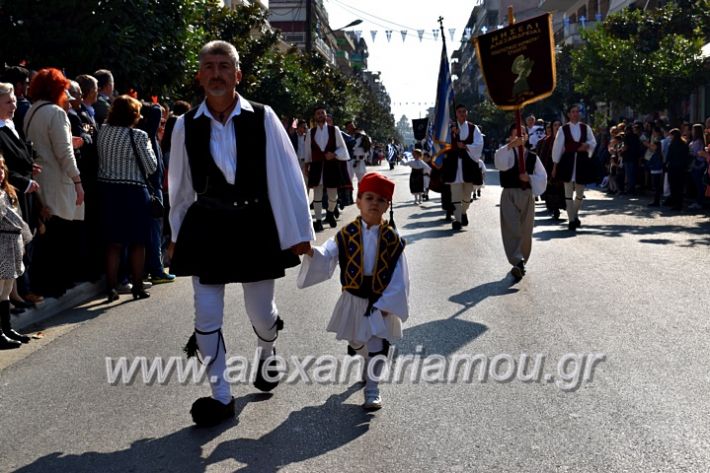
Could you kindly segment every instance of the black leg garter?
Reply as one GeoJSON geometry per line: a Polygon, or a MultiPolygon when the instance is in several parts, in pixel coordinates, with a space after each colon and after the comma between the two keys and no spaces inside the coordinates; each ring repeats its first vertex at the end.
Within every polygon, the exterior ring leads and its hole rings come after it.
{"type": "Polygon", "coordinates": [[[211,331],[201,331],[195,328],[194,332],[190,337],[187,343],[183,349],[187,356],[189,358],[197,356],[201,363],[205,364],[199,356],[199,349],[196,338],[196,334],[205,335],[210,335],[215,333],[219,333],[219,338],[217,346],[217,350],[208,365],[209,367],[217,358],[220,342],[222,346],[226,353],[226,347],[221,329],[221,328],[211,331]]]}
{"type": "Polygon", "coordinates": [[[268,343],[273,342],[278,338],[278,335],[279,331],[283,330],[284,326],[284,322],[278,315],[277,318],[273,325],[271,326],[269,330],[273,329],[275,326],[276,330],[276,334],[272,340],[267,340],[262,337],[261,336],[253,325],[252,326],[253,329],[258,338],[263,341],[268,343]]]}

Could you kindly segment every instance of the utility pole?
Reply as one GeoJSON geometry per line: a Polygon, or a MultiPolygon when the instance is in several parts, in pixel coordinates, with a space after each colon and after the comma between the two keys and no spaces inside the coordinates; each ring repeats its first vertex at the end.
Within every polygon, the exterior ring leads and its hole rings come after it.
{"type": "Polygon", "coordinates": [[[305,50],[308,55],[312,52],[312,4],[313,0],[305,0],[306,4],[306,10],[305,33],[305,50]]]}

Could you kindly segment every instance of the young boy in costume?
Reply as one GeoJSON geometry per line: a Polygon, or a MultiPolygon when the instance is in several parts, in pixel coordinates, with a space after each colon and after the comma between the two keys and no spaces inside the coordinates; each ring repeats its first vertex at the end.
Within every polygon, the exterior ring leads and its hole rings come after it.
{"type": "Polygon", "coordinates": [[[402,324],[408,317],[409,278],[406,258],[403,252],[405,245],[393,225],[391,212],[389,222],[382,218],[390,206],[395,186],[393,181],[378,173],[368,173],[360,182],[356,203],[361,215],[344,227],[322,246],[312,248],[304,259],[298,279],[298,288],[304,288],[329,279],[335,270],[336,264],[340,265],[340,279],[343,289],[326,330],[335,333],[338,340],[347,340],[349,355],[361,355],[366,361],[364,401],[363,407],[368,410],[379,410],[383,405],[378,383],[384,364],[384,358],[376,355],[387,355],[391,343],[402,337],[402,324]]]}

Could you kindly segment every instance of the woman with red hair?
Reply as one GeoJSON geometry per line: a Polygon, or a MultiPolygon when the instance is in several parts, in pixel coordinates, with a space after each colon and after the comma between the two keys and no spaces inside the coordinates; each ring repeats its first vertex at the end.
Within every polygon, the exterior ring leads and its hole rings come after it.
{"type": "Polygon", "coordinates": [[[24,124],[25,137],[32,142],[37,155],[37,162],[44,171],[36,177],[39,184],[39,197],[42,208],[41,215],[45,223],[46,232],[37,242],[33,256],[31,276],[32,290],[43,295],[60,296],[72,285],[77,266],[79,225],[84,218],[84,192],[74,153],[70,124],[64,108],[67,100],[69,82],[58,69],[48,68],[39,71],[30,84],[29,94],[35,101],[26,114],[24,124]]]}

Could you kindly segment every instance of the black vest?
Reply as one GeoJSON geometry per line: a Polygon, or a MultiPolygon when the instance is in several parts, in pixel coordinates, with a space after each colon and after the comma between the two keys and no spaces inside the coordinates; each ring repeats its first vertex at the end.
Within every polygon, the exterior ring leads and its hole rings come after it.
{"type": "Polygon", "coordinates": [[[189,208],[182,223],[176,242],[170,271],[179,276],[198,276],[202,284],[224,284],[234,282],[252,282],[283,277],[285,268],[299,264],[299,259],[289,250],[281,250],[277,228],[268,196],[266,156],[266,135],[264,123],[265,110],[263,105],[251,102],[254,112],[242,110],[241,114],[232,118],[237,144],[237,161],[235,185],[229,184],[210,153],[211,119],[205,115],[195,119],[196,108],[184,116],[185,142],[194,190],[197,194],[197,200],[189,208]]]}
{"type": "Polygon", "coordinates": [[[446,155],[443,162],[443,180],[447,183],[455,182],[459,160],[461,157],[463,181],[478,185],[482,185],[482,175],[479,165],[469,157],[467,149],[460,149],[456,146],[458,142],[468,145],[473,144],[475,129],[475,125],[467,121],[469,133],[466,139],[462,140],[452,137],[452,143],[453,147],[446,155]]]}
{"type": "Polygon", "coordinates": [[[576,171],[575,182],[578,184],[589,184],[596,180],[596,172],[594,163],[590,158],[589,153],[585,151],[578,151],[578,148],[587,141],[587,136],[588,128],[584,123],[580,122],[580,140],[576,142],[572,136],[569,124],[565,124],[562,128],[564,140],[564,150],[557,167],[557,178],[564,182],[571,182],[576,162],[576,171]]]}
{"type": "MultiPolygon", "coordinates": [[[[513,167],[505,171],[500,171],[499,175],[501,188],[522,188],[522,183],[519,178],[520,173],[518,165],[518,155],[517,150],[514,150],[515,160],[513,167]]],[[[528,175],[532,175],[534,172],[537,156],[535,153],[528,151],[525,160],[525,170],[528,175]]]]}
{"type": "Polygon", "coordinates": [[[185,143],[194,189],[198,196],[218,200],[235,205],[241,205],[268,200],[268,191],[266,169],[266,137],[264,125],[264,105],[249,101],[254,109],[253,113],[244,110],[232,119],[237,143],[237,159],[235,184],[229,184],[216,164],[210,152],[211,120],[206,114],[195,119],[197,108],[186,113],[184,118],[185,132],[185,143]]]}

